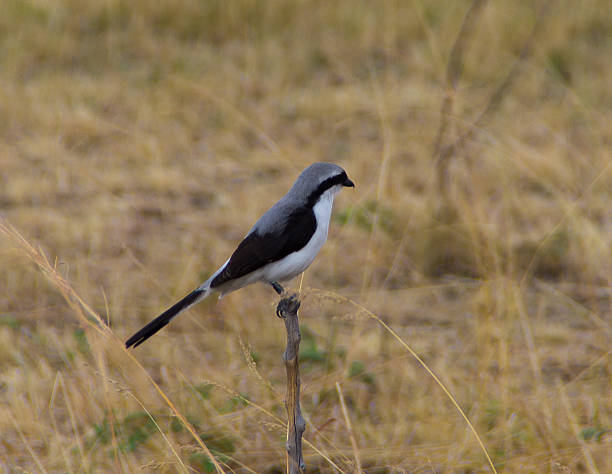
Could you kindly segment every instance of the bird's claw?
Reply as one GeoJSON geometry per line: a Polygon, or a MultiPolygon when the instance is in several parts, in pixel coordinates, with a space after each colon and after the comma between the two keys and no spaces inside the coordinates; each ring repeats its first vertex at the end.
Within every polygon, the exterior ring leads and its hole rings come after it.
{"type": "Polygon", "coordinates": [[[301,303],[299,299],[298,294],[294,293],[294,294],[285,297],[280,300],[277,306],[276,313],[277,317],[284,319],[286,318],[286,313],[297,313],[301,303]]]}

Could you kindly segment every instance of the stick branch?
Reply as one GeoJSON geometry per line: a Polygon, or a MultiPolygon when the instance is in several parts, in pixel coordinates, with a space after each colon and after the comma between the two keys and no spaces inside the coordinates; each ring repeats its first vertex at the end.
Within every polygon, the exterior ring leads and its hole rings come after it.
{"type": "Polygon", "coordinates": [[[285,364],[287,377],[287,389],[285,403],[288,415],[287,432],[287,474],[300,474],[306,471],[302,453],[302,436],[305,429],[305,421],[301,414],[300,401],[300,384],[298,354],[301,337],[297,312],[300,306],[300,302],[297,295],[293,295],[282,298],[277,307],[277,313],[284,321],[287,334],[287,344],[286,349],[282,357],[285,364]]]}

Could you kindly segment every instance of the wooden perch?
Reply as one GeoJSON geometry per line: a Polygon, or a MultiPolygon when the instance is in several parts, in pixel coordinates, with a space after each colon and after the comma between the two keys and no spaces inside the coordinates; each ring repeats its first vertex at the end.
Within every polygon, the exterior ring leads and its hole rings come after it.
{"type": "Polygon", "coordinates": [[[287,474],[300,474],[306,471],[302,453],[302,436],[305,429],[305,421],[301,414],[300,401],[300,384],[298,354],[301,337],[297,312],[301,304],[296,294],[282,298],[277,307],[276,314],[284,320],[287,334],[287,346],[282,358],[286,366],[287,384],[285,403],[288,415],[287,430],[287,474]]]}

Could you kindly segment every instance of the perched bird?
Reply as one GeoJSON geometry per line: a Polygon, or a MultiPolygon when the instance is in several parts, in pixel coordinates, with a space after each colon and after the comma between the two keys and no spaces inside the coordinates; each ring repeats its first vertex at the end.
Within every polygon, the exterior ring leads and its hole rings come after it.
{"type": "Polygon", "coordinates": [[[307,167],[299,176],[289,191],[257,221],[228,260],[201,285],[137,332],[126,341],[126,347],[138,346],[165,326],[178,314],[215,292],[219,292],[221,296],[253,283],[261,281],[270,284],[279,295],[284,291],[279,282],[288,281],[306,270],[316,256],[327,239],[328,229],[334,197],[344,187],[355,187],[342,168],[332,163],[318,162],[307,167]]]}

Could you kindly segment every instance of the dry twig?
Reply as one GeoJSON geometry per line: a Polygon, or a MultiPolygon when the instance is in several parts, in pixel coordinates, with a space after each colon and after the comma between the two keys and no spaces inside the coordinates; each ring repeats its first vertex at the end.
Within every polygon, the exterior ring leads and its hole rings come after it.
{"type": "Polygon", "coordinates": [[[287,389],[285,403],[288,415],[287,428],[287,474],[298,474],[306,471],[302,453],[302,438],[305,428],[305,421],[301,414],[300,401],[300,384],[298,354],[301,337],[297,312],[300,306],[297,294],[282,298],[277,307],[277,313],[284,321],[287,334],[287,346],[282,358],[286,366],[287,380],[287,389]]]}

